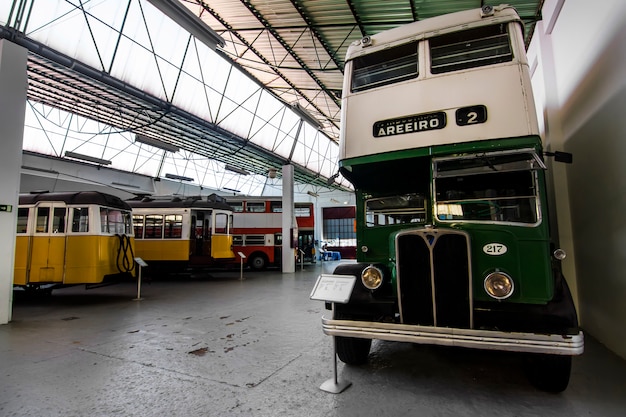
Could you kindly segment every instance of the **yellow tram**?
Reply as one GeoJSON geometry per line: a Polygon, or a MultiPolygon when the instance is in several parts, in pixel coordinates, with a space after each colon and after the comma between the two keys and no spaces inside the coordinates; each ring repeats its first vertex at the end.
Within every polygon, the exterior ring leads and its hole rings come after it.
{"type": "Polygon", "coordinates": [[[232,228],[232,209],[222,197],[213,194],[204,199],[197,197],[187,197],[171,196],[134,198],[126,202],[132,207],[134,234],[136,241],[136,255],[147,262],[152,272],[178,271],[190,267],[207,267],[230,264],[234,260],[232,228]]]}
{"type": "Polygon", "coordinates": [[[19,199],[16,240],[14,276],[14,285],[28,289],[53,288],[78,284],[95,285],[113,282],[118,278],[132,276],[134,269],[134,240],[132,232],[131,207],[118,197],[104,193],[92,191],[84,192],[44,193],[20,194],[19,199]]]}

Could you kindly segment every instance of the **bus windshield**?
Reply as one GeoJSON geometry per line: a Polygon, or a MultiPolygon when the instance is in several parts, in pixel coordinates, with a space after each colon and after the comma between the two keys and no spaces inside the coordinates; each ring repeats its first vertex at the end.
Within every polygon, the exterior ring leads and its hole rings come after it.
{"type": "Polygon", "coordinates": [[[439,221],[474,221],[536,224],[540,221],[539,200],[536,183],[536,170],[546,168],[534,152],[519,152],[517,153],[482,154],[462,158],[434,160],[435,189],[435,215],[439,221]]]}
{"type": "Polygon", "coordinates": [[[424,223],[426,218],[425,199],[421,194],[412,193],[410,194],[404,194],[370,199],[366,201],[366,225],[369,227],[393,225],[409,223],[424,223]]]}

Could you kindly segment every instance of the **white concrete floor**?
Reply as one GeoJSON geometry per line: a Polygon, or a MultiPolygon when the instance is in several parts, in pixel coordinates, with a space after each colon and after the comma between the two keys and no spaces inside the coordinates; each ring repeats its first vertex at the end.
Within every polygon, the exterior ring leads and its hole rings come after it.
{"type": "Polygon", "coordinates": [[[29,299],[16,292],[12,323],[0,327],[0,416],[326,416],[626,416],[626,363],[586,334],[586,352],[574,359],[570,387],[560,395],[537,391],[525,378],[519,354],[380,342],[374,342],[368,365],[352,368],[339,363],[339,378],[353,383],[341,394],[329,394],[318,389],[323,382],[332,377],[332,340],[321,332],[321,316],[327,313],[322,303],[308,299],[316,278],[323,268],[329,272],[339,262],[328,262],[291,274],[246,272],[240,282],[238,270],[143,284],[141,301],[134,301],[137,286],[130,283],[90,290],[79,287],[55,290],[49,298],[29,299]]]}

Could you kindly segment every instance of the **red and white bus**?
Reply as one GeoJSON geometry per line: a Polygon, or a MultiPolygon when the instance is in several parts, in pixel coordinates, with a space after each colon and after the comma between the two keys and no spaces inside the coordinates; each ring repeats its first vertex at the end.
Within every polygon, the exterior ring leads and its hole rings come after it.
{"type": "MultiPolygon", "coordinates": [[[[237,254],[242,253],[246,258],[246,263],[251,269],[259,270],[273,266],[280,266],[282,261],[282,200],[279,196],[274,198],[262,197],[233,197],[226,200],[233,210],[233,252],[237,254]]],[[[298,262],[311,263],[315,262],[314,233],[314,210],[313,203],[307,202],[296,203],[294,205],[294,212],[298,231],[297,248],[294,254],[298,256],[298,262]],[[301,259],[302,252],[305,256],[301,259]]]]}

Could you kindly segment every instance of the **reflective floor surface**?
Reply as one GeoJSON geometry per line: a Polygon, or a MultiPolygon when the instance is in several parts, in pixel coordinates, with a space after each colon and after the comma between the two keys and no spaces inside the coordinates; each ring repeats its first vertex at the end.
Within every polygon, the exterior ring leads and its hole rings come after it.
{"type": "Polygon", "coordinates": [[[341,260],[303,267],[290,275],[273,270],[261,273],[245,272],[241,281],[239,271],[185,274],[166,280],[143,282],[139,301],[136,284],[128,283],[88,290],[80,286],[53,291],[51,296],[27,297],[21,292],[14,292],[13,322],[0,326],[0,416],[307,416],[569,416],[626,416],[626,363],[586,334],[586,352],[574,360],[570,387],[559,395],[538,391],[526,380],[520,354],[375,341],[367,365],[353,368],[338,362],[338,380],[353,383],[342,394],[330,394],[319,389],[323,382],[333,377],[332,340],[321,332],[321,316],[327,313],[322,302],[308,299],[319,272],[330,272],[341,260]]]}

